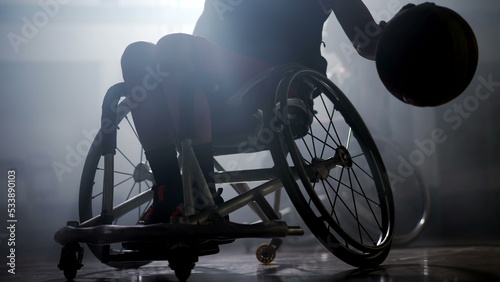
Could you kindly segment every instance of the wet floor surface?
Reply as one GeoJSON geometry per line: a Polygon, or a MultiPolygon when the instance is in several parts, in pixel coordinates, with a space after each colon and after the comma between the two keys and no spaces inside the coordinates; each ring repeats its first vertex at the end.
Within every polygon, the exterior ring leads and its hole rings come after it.
{"type": "MultiPolygon", "coordinates": [[[[423,247],[409,248],[393,248],[384,263],[377,267],[363,270],[351,267],[317,246],[298,249],[284,247],[278,251],[275,261],[268,265],[259,264],[254,255],[246,252],[242,249],[235,248],[226,250],[223,248],[219,254],[201,257],[188,280],[192,282],[255,281],[285,281],[289,282],[310,281],[428,281],[454,282],[471,281],[500,281],[500,245],[488,246],[423,247]]],[[[75,281],[97,281],[101,282],[112,281],[178,281],[173,272],[164,261],[153,262],[138,269],[117,270],[100,263],[87,251],[84,266],[78,273],[75,281]]],[[[44,260],[31,263],[27,266],[20,266],[15,275],[1,276],[6,278],[10,281],[66,281],[62,272],[57,269],[57,261],[44,260]]]]}

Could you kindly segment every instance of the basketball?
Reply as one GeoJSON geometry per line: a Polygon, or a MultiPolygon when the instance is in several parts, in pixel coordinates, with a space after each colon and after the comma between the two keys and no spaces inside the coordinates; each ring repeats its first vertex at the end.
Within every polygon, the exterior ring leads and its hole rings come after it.
{"type": "Polygon", "coordinates": [[[404,10],[397,14],[384,28],[379,39],[376,56],[376,66],[379,77],[390,93],[400,100],[408,104],[423,107],[430,107],[442,105],[457,97],[467,88],[475,73],[478,60],[478,50],[476,38],[471,28],[465,20],[453,10],[430,3],[425,3],[404,10]]]}

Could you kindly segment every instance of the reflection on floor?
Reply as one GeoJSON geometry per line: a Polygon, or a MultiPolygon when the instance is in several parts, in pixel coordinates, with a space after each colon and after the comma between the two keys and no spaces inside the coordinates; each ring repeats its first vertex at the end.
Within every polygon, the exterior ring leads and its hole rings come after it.
{"type": "MultiPolygon", "coordinates": [[[[271,265],[263,265],[258,262],[253,254],[245,252],[243,248],[222,249],[219,254],[200,258],[188,281],[195,282],[199,281],[210,282],[236,281],[240,282],[249,281],[285,281],[289,282],[310,281],[428,281],[450,282],[475,281],[500,281],[500,245],[486,246],[430,247],[402,248],[393,248],[389,256],[383,264],[378,267],[370,269],[357,269],[345,264],[318,246],[314,246],[300,249],[285,247],[279,250],[276,260],[271,265]]],[[[116,270],[100,263],[87,251],[84,261],[85,266],[79,271],[75,281],[150,281],[178,281],[165,262],[154,262],[137,269],[116,270]]],[[[56,268],[57,261],[38,261],[27,265],[19,266],[16,275],[0,276],[0,280],[5,281],[2,277],[10,278],[14,281],[65,281],[63,273],[56,268]]]]}

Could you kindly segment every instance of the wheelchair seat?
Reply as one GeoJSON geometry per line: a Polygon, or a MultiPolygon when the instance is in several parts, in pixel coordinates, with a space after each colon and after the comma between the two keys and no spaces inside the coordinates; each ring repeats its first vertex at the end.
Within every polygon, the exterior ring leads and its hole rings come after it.
{"type": "MultiPolygon", "coordinates": [[[[263,113],[263,111],[259,109],[252,115],[251,120],[247,126],[238,132],[232,132],[223,136],[213,135],[213,142],[214,156],[223,155],[260,152],[269,149],[270,138],[272,138],[270,130],[275,130],[271,126],[265,127],[263,113]]],[[[289,111],[287,119],[293,125],[292,130],[292,135],[296,138],[300,138],[306,135],[309,128],[313,120],[313,113],[307,106],[303,99],[295,98],[288,98],[288,103],[289,111]]]]}
{"type": "MultiPolygon", "coordinates": [[[[269,130],[278,130],[269,126],[265,126],[264,121],[263,109],[258,109],[250,118],[249,122],[237,132],[232,132],[228,134],[220,135],[215,134],[213,137],[214,156],[244,153],[251,153],[263,151],[269,149],[271,135],[269,130]]],[[[294,138],[304,137],[313,121],[312,101],[314,88],[306,83],[302,84],[301,91],[310,93],[301,93],[297,95],[300,97],[291,97],[286,100],[289,107],[289,112],[288,117],[290,124],[295,125],[292,129],[294,138]]],[[[261,83],[265,83],[270,81],[273,86],[273,74],[279,74],[280,79],[285,71],[282,70],[290,71],[299,68],[304,68],[303,66],[292,64],[291,65],[270,68],[258,73],[252,78],[242,85],[236,93],[232,95],[226,103],[230,106],[239,106],[242,102],[245,96],[252,88],[261,83]]],[[[276,94],[268,89],[270,95],[276,94]]]]}

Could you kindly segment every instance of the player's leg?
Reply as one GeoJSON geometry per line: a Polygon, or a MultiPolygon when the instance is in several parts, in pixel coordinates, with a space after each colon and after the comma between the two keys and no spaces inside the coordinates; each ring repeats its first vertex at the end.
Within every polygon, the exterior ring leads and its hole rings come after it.
{"type": "Polygon", "coordinates": [[[168,104],[163,93],[162,80],[168,79],[168,75],[158,71],[154,55],[156,47],[153,43],[137,42],[129,45],[124,52],[121,60],[123,76],[131,103],[131,110],[136,129],[153,173],[156,184],[153,188],[154,192],[153,213],[147,213],[145,221],[150,222],[156,222],[167,221],[178,205],[182,203],[182,184],[174,141],[175,136],[171,126],[172,122],[167,110],[168,104]]]}

